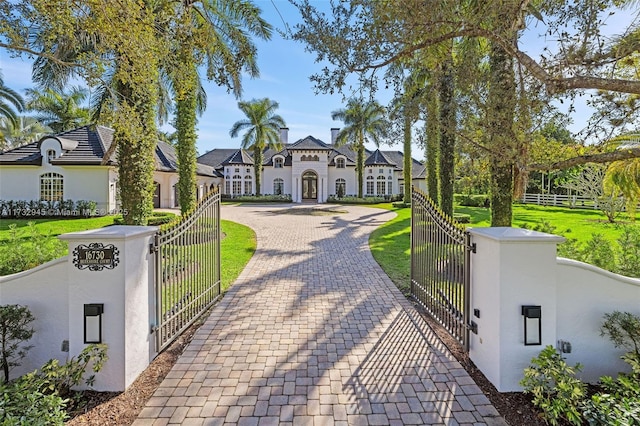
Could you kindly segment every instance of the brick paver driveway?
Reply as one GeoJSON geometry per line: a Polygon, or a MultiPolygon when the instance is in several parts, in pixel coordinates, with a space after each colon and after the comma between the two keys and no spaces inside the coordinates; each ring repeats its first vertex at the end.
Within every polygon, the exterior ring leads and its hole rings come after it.
{"type": "Polygon", "coordinates": [[[481,391],[375,262],[368,248],[368,236],[375,228],[394,217],[394,213],[372,208],[322,205],[266,206],[222,206],[222,217],[245,224],[256,230],[258,242],[256,253],[238,279],[212,313],[139,416],[134,425],[231,425],[370,425],[405,424],[488,425],[505,424],[481,391]]]}

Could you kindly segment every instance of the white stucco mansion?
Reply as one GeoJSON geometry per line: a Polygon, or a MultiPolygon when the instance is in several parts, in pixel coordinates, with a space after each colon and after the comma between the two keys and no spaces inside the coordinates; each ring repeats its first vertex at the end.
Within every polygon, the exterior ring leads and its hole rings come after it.
{"type": "MultiPolygon", "coordinates": [[[[293,143],[288,144],[288,129],[284,128],[279,132],[283,149],[279,151],[269,149],[265,151],[262,167],[261,193],[279,195],[289,194],[294,202],[312,201],[323,203],[331,196],[357,195],[356,153],[347,146],[337,147],[334,142],[339,130],[335,128],[331,129],[331,145],[312,136],[308,136],[293,143]]],[[[214,149],[199,157],[198,163],[212,167],[222,178],[222,193],[231,196],[255,194],[254,162],[251,151],[240,149],[214,149]]],[[[364,196],[389,196],[403,193],[404,182],[403,175],[403,153],[399,151],[386,151],[377,150],[366,152],[363,192],[364,196]]],[[[413,160],[412,172],[413,178],[412,184],[425,190],[425,166],[417,160],[413,160]]]]}
{"type": "MultiPolygon", "coordinates": [[[[113,139],[113,130],[102,126],[85,126],[59,134],[46,136],[37,141],[5,152],[0,152],[0,201],[37,200],[52,202],[67,200],[87,200],[96,202],[98,210],[104,214],[117,212],[119,187],[116,156],[111,146],[113,139]]],[[[310,136],[288,144],[288,129],[282,128],[280,134],[283,150],[265,150],[262,168],[261,194],[291,195],[293,202],[310,201],[324,203],[331,196],[357,195],[356,153],[347,147],[338,147],[310,136]]],[[[254,162],[250,151],[239,149],[214,149],[199,157],[196,166],[198,199],[202,197],[213,187],[220,186],[222,193],[231,196],[255,194],[254,162]]],[[[390,196],[403,193],[403,155],[401,151],[366,151],[363,193],[367,196],[390,196]]],[[[155,188],[154,208],[178,207],[177,185],[178,169],[176,151],[171,145],[159,141],[155,151],[156,169],[154,173],[155,188]]],[[[412,185],[425,189],[425,166],[413,159],[412,185]]],[[[331,129],[332,143],[340,129],[331,129]]]]}

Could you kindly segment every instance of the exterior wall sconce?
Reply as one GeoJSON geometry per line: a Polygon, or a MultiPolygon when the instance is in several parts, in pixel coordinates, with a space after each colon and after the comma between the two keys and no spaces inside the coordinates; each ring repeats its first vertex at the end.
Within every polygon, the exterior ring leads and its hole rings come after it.
{"type": "Polygon", "coordinates": [[[104,304],[84,304],[84,343],[102,343],[102,315],[104,311],[104,304]]]}
{"type": "Polygon", "coordinates": [[[541,306],[533,305],[524,305],[521,307],[524,320],[524,346],[542,345],[542,341],[541,336],[542,332],[541,325],[541,306]]]}

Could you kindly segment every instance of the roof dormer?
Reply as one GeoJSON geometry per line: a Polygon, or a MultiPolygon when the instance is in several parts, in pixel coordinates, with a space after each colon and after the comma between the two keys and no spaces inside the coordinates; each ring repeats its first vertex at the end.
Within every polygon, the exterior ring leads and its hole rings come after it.
{"type": "Polygon", "coordinates": [[[53,136],[49,136],[40,140],[38,144],[41,155],[43,159],[43,163],[50,164],[58,158],[64,155],[65,153],[74,149],[78,146],[78,141],[53,136]]]}

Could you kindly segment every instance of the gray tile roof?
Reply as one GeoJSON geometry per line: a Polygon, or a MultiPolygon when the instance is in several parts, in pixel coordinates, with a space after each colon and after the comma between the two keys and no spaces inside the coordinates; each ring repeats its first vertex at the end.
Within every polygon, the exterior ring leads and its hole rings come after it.
{"type": "MultiPolygon", "coordinates": [[[[173,146],[162,141],[158,141],[156,148],[156,171],[174,172],[178,172],[178,167],[177,154],[173,146]]],[[[213,167],[196,162],[196,174],[203,176],[219,176],[218,172],[213,167]]]]}
{"type": "Polygon", "coordinates": [[[392,162],[378,149],[377,149],[366,158],[365,163],[366,167],[368,165],[372,166],[377,165],[394,166],[398,167],[396,163],[392,162]]]}
{"type": "MultiPolygon", "coordinates": [[[[282,155],[285,159],[284,166],[292,166],[292,161],[291,151],[302,150],[329,150],[329,166],[335,166],[335,158],[340,155],[346,157],[346,167],[352,167],[356,165],[357,153],[348,145],[338,146],[327,144],[311,136],[299,140],[292,144],[286,144],[282,150],[265,149],[263,166],[273,166],[273,156],[282,155]]],[[[227,164],[249,164],[253,165],[252,152],[239,149],[214,149],[199,157],[198,162],[209,165],[219,170],[227,164]]],[[[400,151],[382,151],[378,149],[374,151],[365,150],[365,165],[382,165],[393,166],[397,171],[402,170],[404,166],[403,162],[404,154],[400,151]]],[[[413,159],[412,173],[416,178],[420,178],[420,174],[424,177],[424,165],[419,161],[413,159]]]]}
{"type": "MultiPolygon", "coordinates": [[[[103,126],[95,126],[89,125],[58,134],[46,136],[35,142],[0,154],[0,165],[42,165],[40,146],[43,140],[51,138],[57,139],[65,152],[62,156],[52,161],[52,165],[101,165],[104,157],[107,153],[113,141],[114,130],[103,126]]],[[[175,150],[172,146],[162,141],[158,141],[155,153],[156,168],[158,171],[177,172],[177,158],[175,150]]],[[[219,176],[211,166],[197,164],[196,173],[200,175],[211,176],[219,176]]],[[[114,152],[107,163],[111,165],[116,164],[114,152]]]]}
{"type": "Polygon", "coordinates": [[[113,130],[100,126],[85,126],[58,134],[45,136],[38,141],[0,154],[0,164],[19,164],[42,165],[42,160],[40,150],[40,146],[43,140],[53,138],[59,141],[64,152],[62,156],[52,161],[53,165],[99,165],[112,142],[113,130]],[[106,135],[110,132],[110,136],[106,135]]]}
{"type": "Polygon", "coordinates": [[[313,137],[314,136],[308,136],[299,140],[292,144],[287,145],[287,148],[289,151],[294,150],[330,150],[333,148],[320,140],[313,137]]]}
{"type": "Polygon", "coordinates": [[[221,166],[230,165],[253,165],[254,163],[253,159],[250,153],[243,149],[239,149],[234,152],[226,159],[221,163],[221,166]]]}

